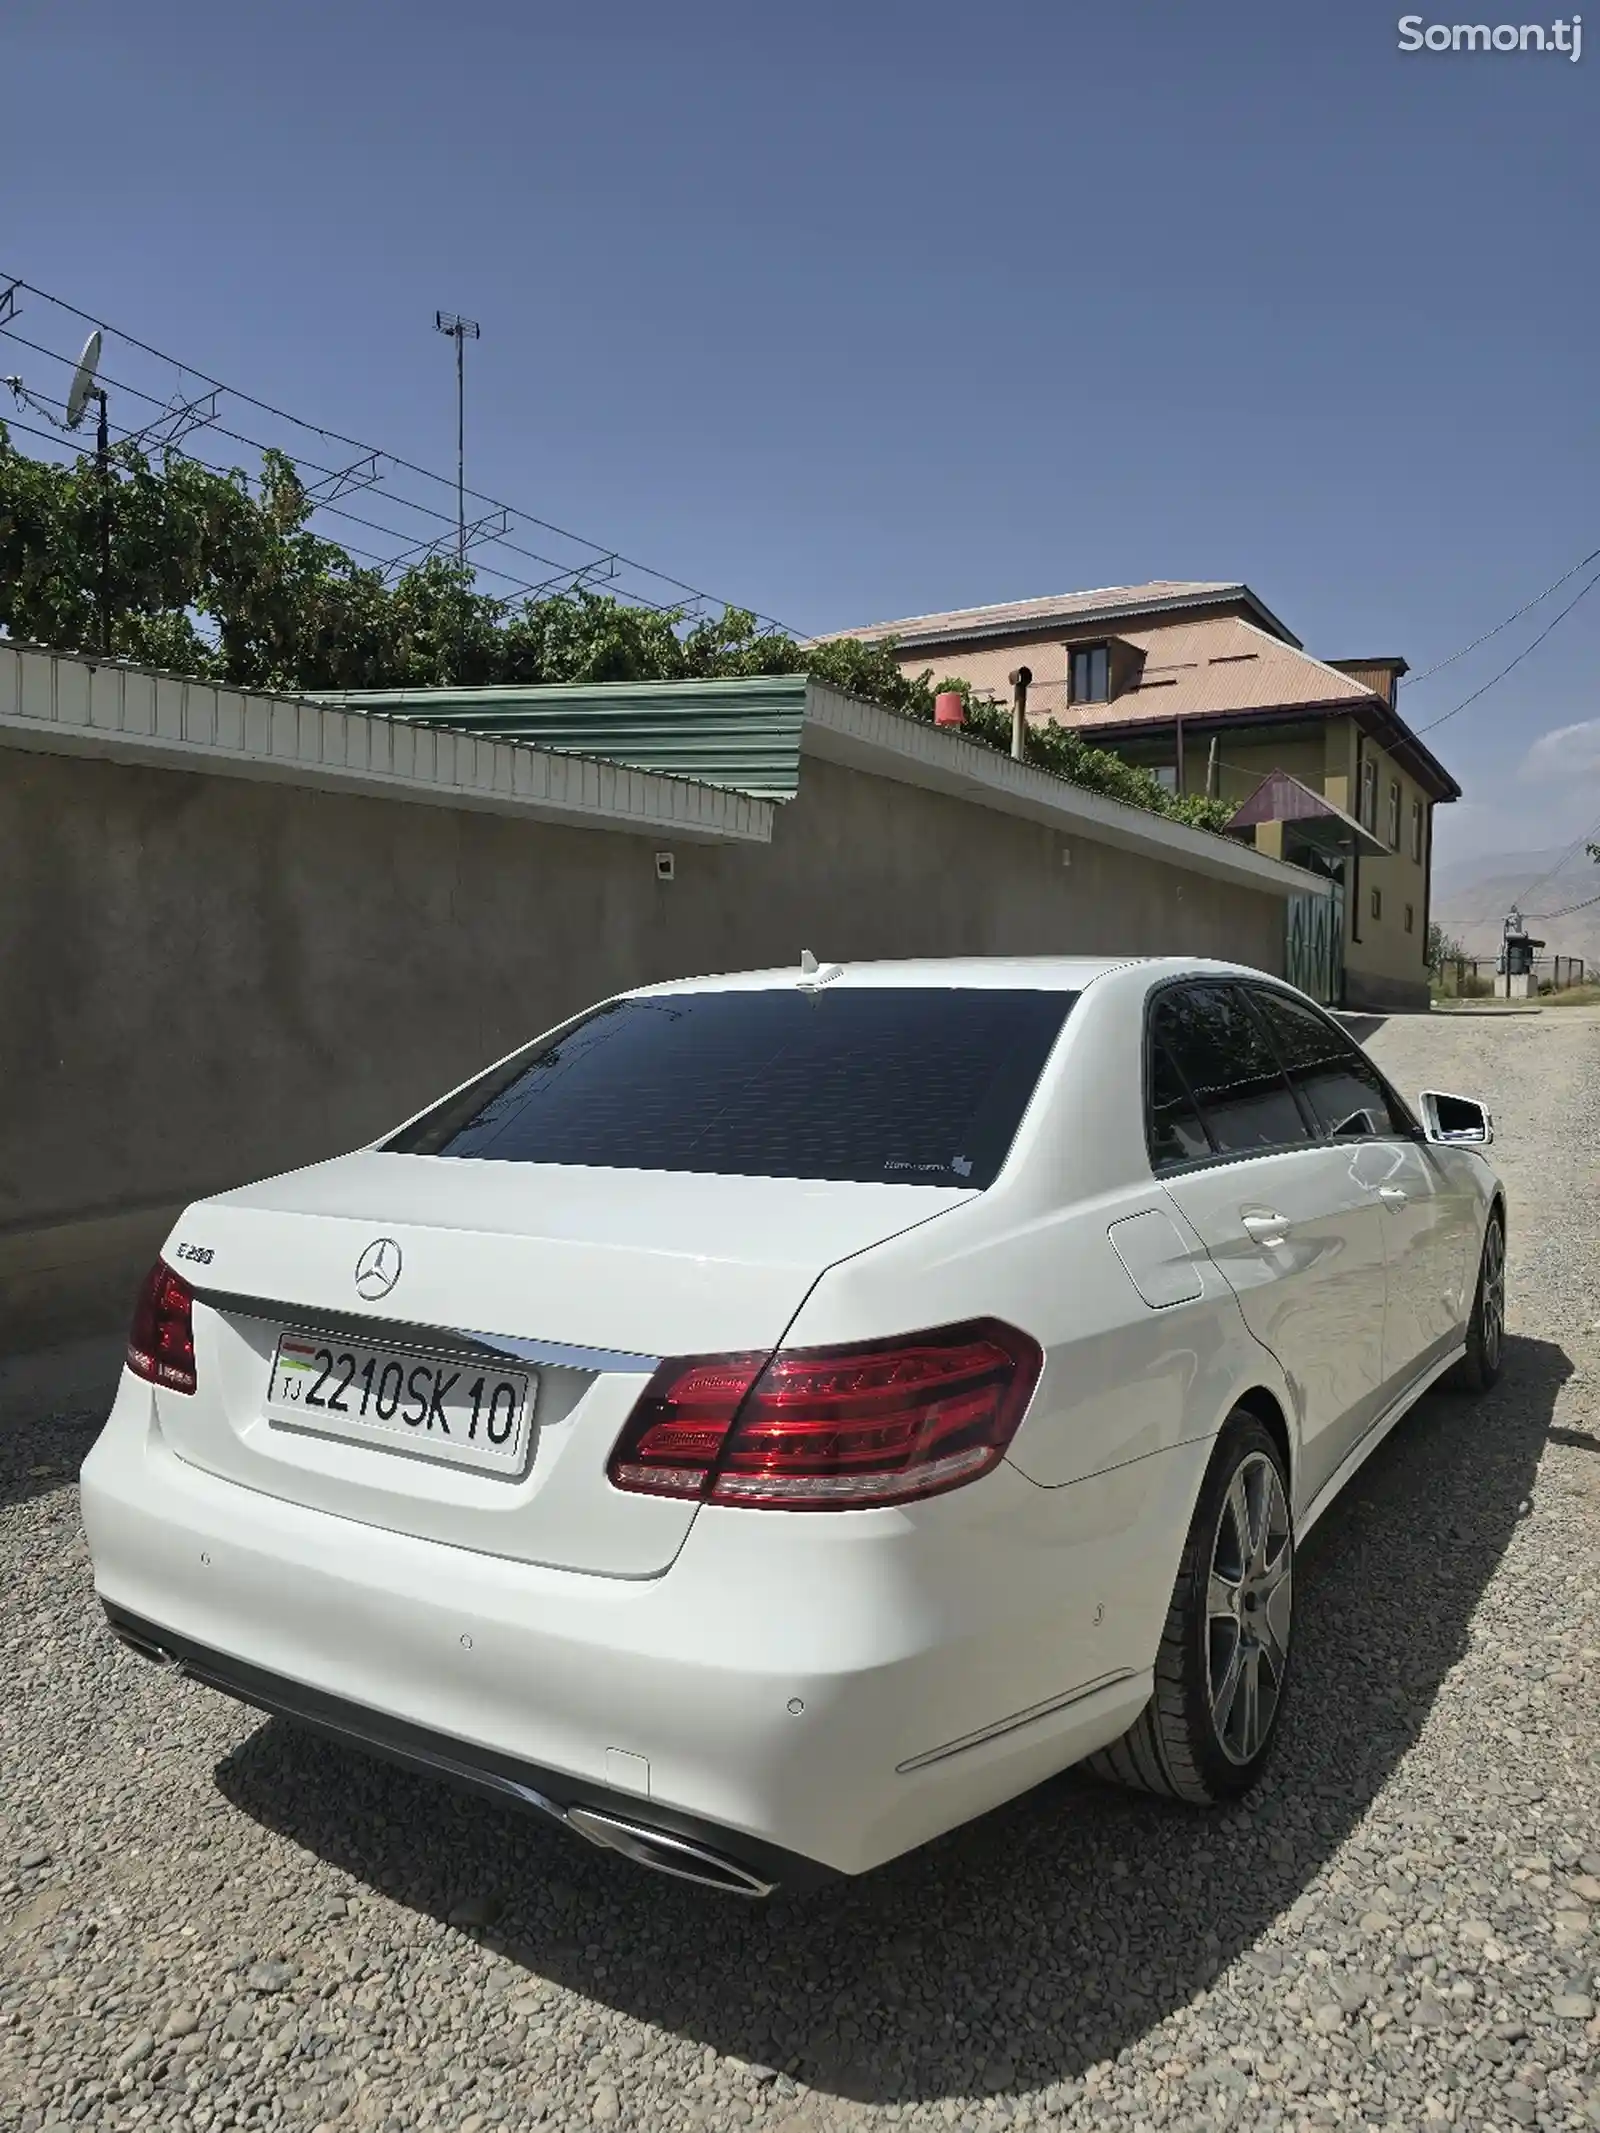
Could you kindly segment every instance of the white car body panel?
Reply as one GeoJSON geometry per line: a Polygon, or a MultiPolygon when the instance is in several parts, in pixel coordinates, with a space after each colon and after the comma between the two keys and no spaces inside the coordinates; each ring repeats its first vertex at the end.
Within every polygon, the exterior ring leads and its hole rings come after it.
{"type": "Polygon", "coordinates": [[[608,1750],[644,1759],[650,1803],[669,1804],[847,1872],[860,1872],[978,1813],[1117,1737],[1149,1696],[1149,1671],[1131,1665],[1163,1608],[1141,1566],[1186,1521],[1206,1452],[1146,1462],[1090,1485],[1060,1518],[1060,1500],[1004,1466],[979,1486],[913,1506],[817,1518],[706,1508],[669,1576],[652,1582],[577,1576],[383,1531],[273,1498],[254,1499],[175,1456],[152,1424],[150,1388],[127,1376],[85,1484],[85,1510],[102,1590],[134,1614],[360,1705],[608,1787],[616,1784],[608,1750]]]}
{"type": "MultiPolygon", "coordinates": [[[[361,1709],[639,1804],[857,1873],[970,1818],[1120,1736],[1143,1707],[1180,1552],[1219,1428],[1241,1399],[1283,1419],[1298,1520],[1307,1527],[1462,1343],[1495,1177],[1474,1150],[1377,1139],[1153,1174],[1144,1138],[1142,1029],[1151,988],[1172,977],[1258,974],[1193,963],[996,960],[851,967],[829,984],[1040,988],[1079,992],[996,1179],[985,1191],[596,1169],[362,1152],[195,1205],[175,1227],[166,1256],[195,1283],[196,1393],[158,1390],[129,1372],[83,1474],[82,1502],[101,1597],[139,1621],[361,1709]],[[1044,1368],[1003,1462],[977,1481],[900,1507],[797,1514],[619,1492],[605,1462],[658,1357],[871,1341],[992,1315],[1037,1340],[1044,1368]],[[262,1403],[276,1333],[299,1312],[370,1329],[481,1337],[539,1369],[529,1470],[515,1480],[268,1425],[262,1403]],[[400,1247],[404,1271],[381,1300],[356,1294],[355,1263],[380,1235],[400,1247]],[[1282,1239],[1242,1226],[1248,1209],[1289,1217],[1282,1239]]],[[[649,994],[795,985],[793,971],[687,981],[649,994]]]]}
{"type": "Polygon", "coordinates": [[[821,1268],[979,1195],[947,1188],[596,1169],[419,1157],[363,1151],[209,1199],[188,1210],[171,1237],[214,1250],[196,1285],[305,1305],[657,1356],[774,1343],[821,1268]],[[405,1252],[403,1275],[381,1303],[363,1302],[353,1280],[360,1252],[378,1235],[392,1235],[405,1252]]]}
{"type": "Polygon", "coordinates": [[[220,1301],[195,1309],[196,1352],[210,1398],[156,1391],[165,1440],[182,1459],[248,1487],[365,1523],[536,1563],[629,1577],[656,1576],[670,1564],[693,1523],[694,1505],[612,1490],[603,1471],[609,1450],[661,1355],[776,1346],[810,1286],[830,1263],[979,1196],[938,1188],[628,1172],[456,1161],[362,1152],[197,1204],[175,1225],[166,1256],[200,1276],[195,1285],[220,1301]],[[296,1304],[365,1324],[424,1329],[431,1344],[450,1352],[452,1328],[540,1362],[532,1463],[517,1479],[398,1457],[388,1448],[273,1427],[264,1406],[277,1335],[297,1325],[296,1304]],[[399,1245],[401,1277],[381,1301],[364,1301],[353,1279],[362,1250],[381,1234],[399,1245]],[[211,1254],[203,1269],[177,1256],[179,1244],[211,1254]],[[241,1312],[232,1299],[262,1300],[241,1312]]]}
{"type": "Polygon", "coordinates": [[[1390,1273],[1385,1334],[1385,1389],[1391,1399],[1415,1376],[1419,1363],[1427,1366],[1456,1345],[1471,1310],[1484,1220],[1493,1179],[1487,1163],[1468,1148],[1383,1142],[1384,1173],[1379,1184],[1386,1255],[1390,1273]]]}
{"type": "MultiPolygon", "coordinates": [[[[1016,1318],[1019,1293],[1033,1305],[1036,1325],[1054,1324],[1039,1385],[1007,1456],[1041,1487],[1052,1489],[1215,1433],[1211,1417],[1201,1420],[1206,1392],[1230,1406],[1242,1344],[1237,1302],[1215,1266],[1196,1260],[1202,1294],[1193,1304],[1157,1312],[1137,1293],[1110,1241],[1109,1225],[1155,1195],[1145,1194],[1072,1208],[1057,1215],[1002,1224],[999,1192],[984,1197],[993,1204],[948,1221],[914,1247],[904,1238],[832,1269],[818,1282],[790,1329],[793,1346],[823,1346],[866,1339],[897,1311],[904,1331],[984,1314],[1016,1318]],[[914,1314],[906,1303],[908,1287],[917,1298],[914,1314]]],[[[1279,1376],[1270,1358],[1264,1358],[1270,1379],[1279,1376]]]]}
{"type": "Polygon", "coordinates": [[[1165,1189],[1200,1235],[1238,1299],[1246,1326],[1286,1371],[1300,1428],[1297,1492],[1302,1502],[1315,1493],[1383,1406],[1383,1350],[1387,1272],[1383,1233],[1384,1211],[1367,1173],[1379,1149],[1358,1144],[1247,1158],[1174,1174],[1164,1180],[1165,1189]]]}

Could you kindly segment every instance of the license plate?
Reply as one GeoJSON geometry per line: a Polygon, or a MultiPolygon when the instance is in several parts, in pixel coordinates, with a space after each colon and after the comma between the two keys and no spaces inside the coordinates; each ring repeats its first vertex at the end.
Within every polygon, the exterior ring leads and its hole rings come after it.
{"type": "Polygon", "coordinates": [[[525,1467],[531,1434],[537,1373],[498,1367],[483,1360],[286,1333],[279,1338],[269,1383],[267,1414],[272,1424],[502,1474],[519,1474],[525,1467]]]}

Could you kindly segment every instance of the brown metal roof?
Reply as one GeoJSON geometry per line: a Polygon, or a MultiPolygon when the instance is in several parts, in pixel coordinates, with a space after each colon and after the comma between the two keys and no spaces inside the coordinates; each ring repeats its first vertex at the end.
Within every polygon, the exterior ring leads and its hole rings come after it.
{"type": "MultiPolygon", "coordinates": [[[[1222,725],[1352,715],[1439,801],[1460,798],[1460,786],[1380,692],[1335,664],[1311,657],[1243,585],[1159,580],[1149,584],[931,616],[841,634],[857,638],[896,636],[895,658],[904,671],[959,675],[981,694],[1009,700],[1009,674],[1019,662],[1030,666],[1029,714],[1034,723],[1052,718],[1112,745],[1179,720],[1222,725]],[[1134,654],[1132,679],[1106,704],[1068,703],[1068,645],[1109,636],[1134,654]],[[1260,614],[1262,621],[1216,609],[1242,605],[1260,614]]],[[[1389,661],[1363,662],[1369,674],[1389,661]]]]}
{"type": "Polygon", "coordinates": [[[1065,705],[1065,671],[1055,691],[1030,691],[1030,707],[1052,711],[1063,722],[1086,730],[1098,724],[1123,724],[1143,718],[1164,719],[1260,709],[1373,701],[1372,690],[1239,617],[1209,616],[1153,628],[1117,630],[1118,639],[1145,655],[1136,683],[1107,704],[1065,705]]]}
{"type": "Polygon", "coordinates": [[[1280,643],[1236,617],[1215,617],[1143,632],[1118,631],[1119,638],[1149,653],[1136,685],[1106,704],[1066,705],[1065,654],[1054,686],[1030,688],[1030,713],[1049,716],[1095,737],[1134,739],[1142,727],[1174,722],[1271,723],[1278,717],[1354,715],[1438,801],[1459,799],[1461,786],[1383,697],[1326,663],[1280,643]]]}
{"type": "Polygon", "coordinates": [[[1231,832],[1269,822],[1294,823],[1311,844],[1328,851],[1352,851],[1372,856],[1387,856],[1387,847],[1352,816],[1290,774],[1278,768],[1265,776],[1226,825],[1231,832]]]}
{"type": "Polygon", "coordinates": [[[1368,687],[1236,616],[1212,614],[1117,628],[1109,633],[1135,656],[1116,664],[1131,670],[1113,698],[1104,704],[1069,704],[1067,649],[1073,638],[1056,626],[1038,625],[1023,643],[981,645],[930,657],[908,646],[898,646],[894,657],[911,672],[931,663],[936,676],[942,672],[941,657],[979,692],[1009,699],[1008,674],[1020,658],[1031,668],[1030,713],[1087,730],[1099,726],[1122,728],[1149,721],[1311,706],[1342,708],[1381,701],[1368,687]]]}
{"type": "Polygon", "coordinates": [[[1157,580],[1135,585],[1104,588],[974,608],[917,615],[834,632],[830,636],[870,641],[893,636],[906,649],[1028,631],[1031,626],[1078,626],[1226,602],[1242,603],[1268,628],[1292,645],[1298,641],[1245,584],[1237,582],[1157,580]]]}

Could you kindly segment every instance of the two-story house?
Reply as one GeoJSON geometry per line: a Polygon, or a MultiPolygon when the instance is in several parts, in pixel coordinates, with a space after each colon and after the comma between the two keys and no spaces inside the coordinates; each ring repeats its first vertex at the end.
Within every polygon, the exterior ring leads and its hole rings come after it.
{"type": "MultiPolygon", "coordinates": [[[[1340,881],[1342,912],[1332,932],[1291,942],[1291,971],[1310,991],[1354,1009],[1426,1007],[1433,809],[1460,796],[1460,787],[1397,712],[1397,687],[1407,663],[1398,657],[1316,660],[1251,589],[1241,583],[1157,582],[903,619],[839,633],[864,640],[891,639],[904,672],[961,679],[1004,703],[1012,700],[1013,676],[1026,668],[1029,723],[1055,719],[1183,793],[1206,794],[1233,805],[1231,830],[1274,856],[1299,862],[1340,881]]],[[[1328,906],[1308,900],[1298,919],[1309,927],[1328,906]]]]}

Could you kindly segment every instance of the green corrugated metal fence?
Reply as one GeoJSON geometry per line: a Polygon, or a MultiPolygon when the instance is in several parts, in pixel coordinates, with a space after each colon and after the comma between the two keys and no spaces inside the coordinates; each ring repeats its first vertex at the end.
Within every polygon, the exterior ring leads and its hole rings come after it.
{"type": "Polygon", "coordinates": [[[783,802],[796,796],[808,678],[799,675],[732,680],[451,688],[346,693],[321,699],[347,708],[372,710],[392,719],[524,742],[551,751],[584,755],[783,802]]]}

